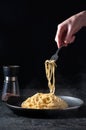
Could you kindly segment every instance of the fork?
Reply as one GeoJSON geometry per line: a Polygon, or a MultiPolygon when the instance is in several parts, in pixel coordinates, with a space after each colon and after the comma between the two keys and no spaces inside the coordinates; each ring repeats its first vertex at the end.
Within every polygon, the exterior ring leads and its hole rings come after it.
{"type": "Polygon", "coordinates": [[[58,56],[60,49],[61,51],[62,46],[61,48],[58,48],[56,52],[54,52],[56,53],[52,55],[50,59],[50,60],[54,60],[57,61],[59,56],[59,54],[58,56]]]}

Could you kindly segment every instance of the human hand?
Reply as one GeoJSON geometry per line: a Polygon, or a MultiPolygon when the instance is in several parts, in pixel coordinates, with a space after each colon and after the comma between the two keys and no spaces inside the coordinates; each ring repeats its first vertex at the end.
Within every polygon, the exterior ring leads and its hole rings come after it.
{"type": "Polygon", "coordinates": [[[63,47],[61,46],[66,46],[71,43],[74,42],[75,38],[76,31],[77,33],[84,25],[85,27],[86,21],[86,11],[83,11],[79,13],[72,16],[58,25],[57,32],[56,33],[55,40],[57,43],[58,48],[63,47]],[[85,19],[85,23],[84,21],[85,19]]]}

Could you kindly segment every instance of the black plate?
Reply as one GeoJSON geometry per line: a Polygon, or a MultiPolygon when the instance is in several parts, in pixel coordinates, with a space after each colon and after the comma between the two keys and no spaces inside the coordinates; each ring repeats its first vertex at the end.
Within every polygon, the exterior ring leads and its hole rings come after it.
{"type": "Polygon", "coordinates": [[[27,116],[33,118],[50,118],[65,117],[63,118],[71,116],[72,117],[77,116],[79,115],[79,111],[80,107],[84,104],[83,100],[80,99],[75,97],[65,96],[58,96],[60,97],[66,101],[68,103],[69,107],[63,110],[55,109],[50,110],[52,109],[45,109],[47,110],[43,109],[33,109],[21,108],[21,103],[27,98],[23,97],[10,97],[6,103],[7,106],[16,114],[23,116],[27,116]]]}

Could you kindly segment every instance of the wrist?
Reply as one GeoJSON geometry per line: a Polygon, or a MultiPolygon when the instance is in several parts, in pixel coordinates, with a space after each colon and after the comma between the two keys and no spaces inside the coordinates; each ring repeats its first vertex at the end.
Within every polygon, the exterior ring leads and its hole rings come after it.
{"type": "Polygon", "coordinates": [[[83,13],[80,15],[82,15],[82,19],[83,25],[81,26],[85,27],[86,25],[86,10],[81,12],[83,13]]]}

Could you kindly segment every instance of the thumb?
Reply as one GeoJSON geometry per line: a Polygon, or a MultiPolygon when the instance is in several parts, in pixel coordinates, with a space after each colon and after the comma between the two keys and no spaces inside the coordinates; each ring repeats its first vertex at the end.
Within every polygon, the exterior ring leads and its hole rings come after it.
{"type": "Polygon", "coordinates": [[[69,41],[69,39],[64,41],[66,44],[74,42],[75,38],[75,36],[72,36],[70,39],[69,41]]]}
{"type": "Polygon", "coordinates": [[[71,25],[69,25],[68,28],[67,35],[66,33],[65,43],[70,43],[76,38],[74,38],[71,25]]]}

